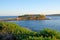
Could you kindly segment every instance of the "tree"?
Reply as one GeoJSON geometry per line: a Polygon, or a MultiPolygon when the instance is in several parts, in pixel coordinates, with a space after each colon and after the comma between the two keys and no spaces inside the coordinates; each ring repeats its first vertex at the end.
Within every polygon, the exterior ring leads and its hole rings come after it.
{"type": "Polygon", "coordinates": [[[40,19],[46,19],[46,16],[44,15],[40,15],[40,19]]]}

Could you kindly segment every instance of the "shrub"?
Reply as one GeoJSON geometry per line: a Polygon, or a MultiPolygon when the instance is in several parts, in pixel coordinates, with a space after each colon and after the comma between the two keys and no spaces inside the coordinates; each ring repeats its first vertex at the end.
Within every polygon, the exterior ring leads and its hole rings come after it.
{"type": "Polygon", "coordinates": [[[0,40],[1,38],[5,40],[5,39],[9,39],[10,38],[11,39],[12,38],[13,39],[14,36],[14,39],[18,40],[17,39],[24,39],[24,38],[28,37],[27,34],[30,34],[30,32],[33,32],[32,31],[26,28],[23,28],[24,27],[18,26],[17,24],[14,23],[9,23],[9,22],[0,22],[0,28],[2,28],[0,29],[0,35],[2,35],[0,36],[0,40]],[[10,37],[8,38],[8,37],[10,37]],[[2,25],[2,26],[1,26],[2,25]],[[3,28],[4,28],[4,29],[3,28]],[[2,29],[2,30],[1,30],[2,29]]]}
{"type": "Polygon", "coordinates": [[[54,36],[57,40],[59,38],[60,40],[60,33],[54,30],[49,29],[45,29],[40,31],[40,36],[43,36],[44,38],[47,37],[48,38],[49,37],[53,38],[54,36]]]}
{"type": "Polygon", "coordinates": [[[14,23],[8,22],[0,22],[0,39],[3,40],[60,40],[60,32],[54,31],[56,30],[47,29],[41,30],[38,32],[33,31],[26,28],[24,28],[14,23]]]}

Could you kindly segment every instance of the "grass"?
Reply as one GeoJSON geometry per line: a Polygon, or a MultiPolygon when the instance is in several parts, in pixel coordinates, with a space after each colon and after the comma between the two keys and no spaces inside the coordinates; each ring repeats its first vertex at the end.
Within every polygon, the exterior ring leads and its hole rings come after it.
{"type": "Polygon", "coordinates": [[[40,32],[35,32],[26,28],[24,28],[14,23],[8,22],[0,22],[0,40],[60,40],[60,32],[54,31],[56,30],[46,29],[48,28],[38,31],[40,32]]]}

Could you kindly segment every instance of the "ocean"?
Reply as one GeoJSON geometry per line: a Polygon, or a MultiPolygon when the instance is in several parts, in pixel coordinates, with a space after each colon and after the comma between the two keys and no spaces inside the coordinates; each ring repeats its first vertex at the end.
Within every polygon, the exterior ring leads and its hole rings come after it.
{"type": "MultiPolygon", "coordinates": [[[[14,21],[8,21],[10,22],[14,22],[19,25],[26,28],[36,31],[38,31],[42,29],[47,28],[55,30],[60,31],[60,16],[48,16],[46,17],[52,19],[50,20],[26,20],[14,21]]],[[[0,19],[7,18],[17,18],[17,16],[0,16],[0,19]]]]}

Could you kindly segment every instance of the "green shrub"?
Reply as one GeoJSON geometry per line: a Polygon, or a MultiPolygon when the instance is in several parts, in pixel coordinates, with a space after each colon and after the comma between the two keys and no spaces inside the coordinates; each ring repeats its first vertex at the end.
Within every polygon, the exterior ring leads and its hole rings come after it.
{"type": "Polygon", "coordinates": [[[12,35],[12,38],[14,35],[14,39],[17,39],[15,40],[19,39],[23,39],[29,36],[26,36],[32,32],[32,31],[26,28],[24,28],[20,26],[16,25],[18,24],[7,22],[0,22],[0,27],[2,30],[0,30],[0,35],[1,35],[0,39],[1,37],[5,40],[4,38],[8,36],[12,35]],[[2,25],[2,26],[1,27],[1,25],[2,25]],[[4,28],[5,29],[3,29],[3,28],[4,28]]]}
{"type": "Polygon", "coordinates": [[[60,32],[58,32],[54,30],[49,29],[45,29],[41,30],[38,32],[33,31],[26,28],[24,28],[14,23],[8,22],[0,22],[0,39],[3,40],[9,40],[7,39],[12,40],[60,40],[60,32]],[[9,37],[8,38],[8,36],[9,36],[9,37]]]}
{"type": "Polygon", "coordinates": [[[48,38],[49,37],[53,38],[54,36],[56,39],[60,39],[60,33],[54,30],[49,29],[45,29],[40,31],[40,36],[43,36],[44,38],[47,37],[48,38]]]}

